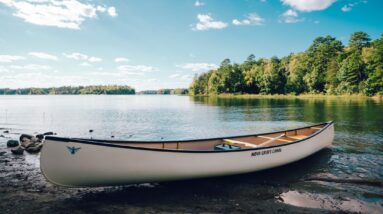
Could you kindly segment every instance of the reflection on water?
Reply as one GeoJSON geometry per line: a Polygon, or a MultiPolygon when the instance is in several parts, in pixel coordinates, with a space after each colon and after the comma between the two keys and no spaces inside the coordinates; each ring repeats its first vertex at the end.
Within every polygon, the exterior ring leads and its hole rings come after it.
{"type": "MultiPolygon", "coordinates": [[[[266,132],[298,127],[320,122],[334,120],[336,133],[333,147],[329,150],[325,150],[309,158],[289,166],[263,172],[212,180],[208,179],[189,183],[190,186],[206,185],[214,194],[221,191],[234,183],[238,185],[229,190],[234,192],[246,187],[251,188],[254,183],[265,182],[292,184],[297,183],[294,187],[297,191],[288,192],[281,196],[285,202],[289,203],[287,198],[293,198],[292,204],[319,190],[325,193],[347,190],[361,200],[361,206],[371,200],[382,202],[382,187],[357,185],[345,183],[341,184],[329,182],[300,182],[308,177],[327,177],[345,179],[383,180],[383,102],[369,99],[300,99],[232,98],[169,96],[56,96],[0,96],[0,128],[12,128],[10,132],[17,133],[25,132],[32,133],[52,131],[65,136],[103,138],[108,138],[112,135],[122,139],[132,136],[133,140],[183,139],[225,136],[266,132]],[[93,133],[89,134],[89,129],[94,129],[93,133]]],[[[37,166],[38,156],[28,156],[26,161],[37,166]]],[[[341,202],[340,207],[344,206],[347,211],[353,198],[341,202]]],[[[174,184],[168,185],[159,185],[163,188],[173,188],[174,184]]],[[[328,202],[325,198],[322,205],[326,207],[328,202]]]]}
{"type": "Polygon", "coordinates": [[[280,195],[282,202],[295,206],[303,207],[316,208],[320,208],[328,210],[337,211],[341,211],[339,210],[345,211],[360,212],[365,213],[378,214],[383,213],[383,207],[378,204],[380,203],[370,203],[345,197],[339,195],[335,198],[331,196],[322,194],[312,194],[303,192],[293,191],[289,191],[280,195]]]}

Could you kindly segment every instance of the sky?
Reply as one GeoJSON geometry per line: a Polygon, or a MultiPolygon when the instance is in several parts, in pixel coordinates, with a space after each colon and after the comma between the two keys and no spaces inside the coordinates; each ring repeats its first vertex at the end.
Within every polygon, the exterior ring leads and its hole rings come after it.
{"type": "Polygon", "coordinates": [[[252,53],[258,58],[276,56],[280,57],[306,50],[316,37],[330,35],[340,40],[346,45],[352,32],[365,31],[374,39],[379,38],[383,32],[383,0],[377,0],[152,0],[23,0],[0,0],[0,88],[50,87],[88,85],[107,85],[111,84],[130,85],[138,91],[165,88],[185,88],[189,86],[194,75],[216,68],[225,58],[230,58],[232,62],[241,63],[252,53]]]}

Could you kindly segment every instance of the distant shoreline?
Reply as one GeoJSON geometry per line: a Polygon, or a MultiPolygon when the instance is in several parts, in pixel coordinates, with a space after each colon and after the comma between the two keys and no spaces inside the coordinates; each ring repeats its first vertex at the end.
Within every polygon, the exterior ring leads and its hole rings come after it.
{"type": "Polygon", "coordinates": [[[352,100],[359,99],[364,99],[383,100],[383,95],[368,96],[361,94],[352,94],[336,95],[314,94],[303,94],[299,95],[281,94],[268,95],[264,94],[230,94],[208,95],[201,95],[179,94],[154,94],[136,93],[134,94],[0,94],[0,98],[2,96],[47,96],[51,95],[56,96],[86,96],[92,95],[99,96],[107,96],[111,95],[114,96],[118,95],[119,96],[123,95],[134,96],[134,95],[139,96],[151,96],[155,95],[164,96],[169,96],[173,95],[178,96],[201,97],[217,98],[226,99],[224,98],[245,99],[354,99],[352,100]]]}
{"type": "Polygon", "coordinates": [[[279,99],[316,99],[331,98],[335,99],[337,98],[358,99],[379,99],[383,100],[383,95],[368,96],[363,94],[347,94],[339,95],[317,94],[302,94],[298,95],[288,94],[272,94],[274,95],[268,94],[233,94],[229,93],[229,94],[207,95],[193,95],[191,96],[198,97],[207,97],[228,98],[249,99],[260,99],[264,98],[279,99]]]}

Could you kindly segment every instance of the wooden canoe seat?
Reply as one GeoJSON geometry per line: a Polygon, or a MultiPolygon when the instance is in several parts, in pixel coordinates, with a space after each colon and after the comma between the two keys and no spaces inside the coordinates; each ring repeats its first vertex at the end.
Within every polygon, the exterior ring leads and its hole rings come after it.
{"type": "Polygon", "coordinates": [[[296,140],[300,140],[307,137],[308,136],[302,135],[296,135],[294,136],[288,136],[288,138],[295,139],[296,140]]]}
{"type": "Polygon", "coordinates": [[[282,139],[279,138],[286,136],[284,134],[279,136],[272,138],[274,137],[262,136],[256,136],[258,137],[267,139],[275,141],[273,140],[279,140],[285,142],[290,142],[290,140],[282,139]]]}
{"type": "Polygon", "coordinates": [[[229,139],[223,139],[224,142],[232,144],[237,144],[244,145],[248,147],[254,148],[258,146],[254,144],[241,141],[229,139]]]}

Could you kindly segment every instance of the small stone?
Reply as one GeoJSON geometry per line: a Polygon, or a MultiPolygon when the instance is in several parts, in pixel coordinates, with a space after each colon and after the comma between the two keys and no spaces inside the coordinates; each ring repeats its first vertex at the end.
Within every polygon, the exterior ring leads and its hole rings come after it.
{"type": "Polygon", "coordinates": [[[5,130],[5,131],[2,132],[4,133],[9,133],[9,130],[5,130]]]}
{"type": "Polygon", "coordinates": [[[91,133],[95,130],[90,129],[89,132],[91,133]]]}
{"type": "Polygon", "coordinates": [[[43,140],[44,138],[44,134],[39,134],[35,136],[37,137],[36,138],[40,140],[43,140]]]}
{"type": "Polygon", "coordinates": [[[5,136],[4,135],[0,135],[0,138],[5,138],[5,136]]]}
{"type": "Polygon", "coordinates": [[[46,136],[49,135],[55,135],[55,133],[51,132],[46,132],[42,135],[46,136]]]}
{"type": "Polygon", "coordinates": [[[8,140],[7,143],[7,147],[14,147],[19,146],[19,142],[16,140],[8,140]]]}
{"type": "Polygon", "coordinates": [[[24,151],[24,150],[20,145],[19,147],[12,149],[11,150],[12,153],[16,155],[23,155],[24,151]]]}

